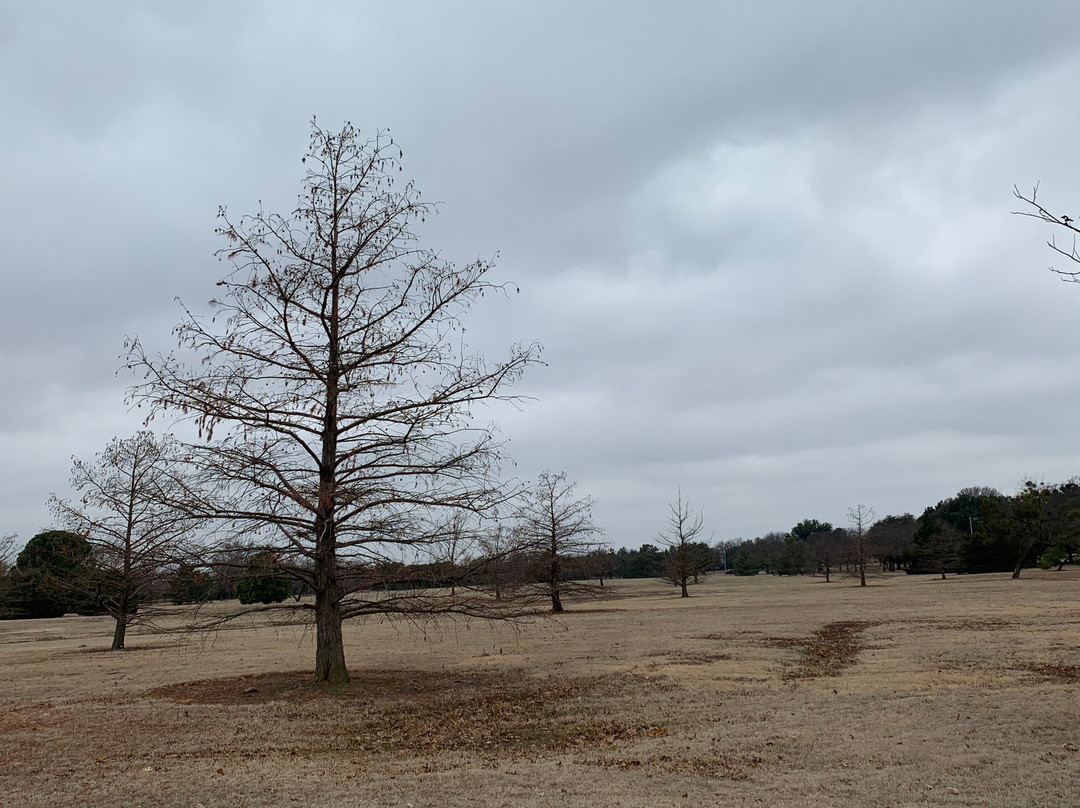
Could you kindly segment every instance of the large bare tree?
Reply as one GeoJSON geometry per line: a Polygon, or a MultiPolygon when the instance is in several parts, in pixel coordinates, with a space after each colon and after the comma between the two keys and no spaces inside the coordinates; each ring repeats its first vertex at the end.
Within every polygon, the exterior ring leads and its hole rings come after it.
{"type": "Polygon", "coordinates": [[[490,429],[473,424],[473,405],[509,397],[506,389],[538,356],[538,348],[514,346],[501,361],[490,363],[464,349],[459,317],[483,293],[506,290],[488,279],[493,263],[483,259],[458,267],[419,245],[413,229],[435,210],[412,184],[399,180],[401,151],[386,133],[366,139],[348,123],[337,133],[313,126],[298,206],[289,216],[262,211],[235,220],[222,209],[219,233],[229,243],[220,255],[232,264],[209,318],[187,311],[176,331],[186,362],[176,355],[152,355],[137,338],[130,343],[129,365],[146,375],[131,393],[135,402],[192,418],[204,438],[188,446],[194,465],[217,494],[199,503],[198,512],[261,534],[259,541],[276,555],[278,563],[312,590],[317,644],[315,670],[317,680],[348,681],[341,621],[364,614],[479,610],[478,602],[436,597],[435,592],[393,590],[384,597],[371,596],[380,572],[423,560],[452,533],[455,511],[485,512],[506,496],[497,479],[500,446],[490,429]]]}
{"type": "Polygon", "coordinates": [[[561,596],[570,593],[598,596],[602,594],[601,587],[581,580],[589,575],[590,554],[602,544],[599,540],[604,531],[592,521],[592,510],[596,502],[591,496],[577,497],[575,483],[568,482],[565,472],[555,473],[548,470],[541,473],[535,484],[525,492],[518,513],[517,533],[521,544],[530,549],[538,563],[537,577],[544,597],[550,599],[552,614],[565,611],[561,596]]]}
{"type": "Polygon", "coordinates": [[[178,445],[173,439],[142,431],[127,439],[114,438],[91,462],[74,458],[70,484],[78,494],[74,501],[51,496],[50,508],[66,529],[87,538],[93,550],[89,573],[77,579],[87,596],[115,620],[111,650],[124,649],[126,631],[142,607],[144,615],[156,584],[164,578],[167,565],[186,556],[182,546],[186,532],[192,527],[188,513],[176,506],[185,499],[184,465],[178,445]]]}

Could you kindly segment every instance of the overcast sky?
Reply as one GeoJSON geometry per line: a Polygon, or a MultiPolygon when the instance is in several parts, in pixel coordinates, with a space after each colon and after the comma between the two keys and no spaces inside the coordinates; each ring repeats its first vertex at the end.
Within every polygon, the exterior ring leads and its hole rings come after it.
{"type": "Polygon", "coordinates": [[[1052,276],[1047,225],[1010,214],[1012,185],[1033,186],[1052,211],[1079,217],[1080,3],[1072,2],[594,2],[0,2],[0,219],[4,231],[0,307],[0,531],[26,539],[51,522],[45,503],[51,491],[65,496],[72,455],[88,458],[141,423],[123,402],[132,377],[117,372],[126,334],[166,351],[180,313],[174,297],[200,310],[226,268],[214,258],[216,210],[293,209],[312,117],[330,129],[348,120],[366,132],[389,128],[405,153],[405,171],[443,210],[421,233],[424,244],[459,262],[499,252],[498,276],[522,287],[510,301],[483,300],[467,324],[479,347],[494,355],[516,341],[543,343],[545,360],[517,388],[537,400],[522,410],[496,413],[522,478],[562,469],[599,503],[594,515],[615,547],[652,542],[679,487],[719,540],[788,529],[805,517],[845,524],[848,507],[865,503],[879,514],[915,512],[973,484],[1013,491],[1025,476],[1055,482],[1080,474],[1080,289],[1052,276]]]}

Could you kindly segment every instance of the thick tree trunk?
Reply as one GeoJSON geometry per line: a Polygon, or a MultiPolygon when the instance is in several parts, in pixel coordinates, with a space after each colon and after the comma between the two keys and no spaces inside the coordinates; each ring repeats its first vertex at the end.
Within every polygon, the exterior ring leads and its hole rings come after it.
{"type": "Polygon", "coordinates": [[[319,546],[315,561],[314,578],[315,588],[316,658],[315,681],[343,683],[351,681],[345,663],[342,630],[341,594],[337,578],[336,549],[333,539],[333,526],[324,522],[319,531],[319,546]]]}
{"type": "Polygon", "coordinates": [[[551,594],[552,612],[554,614],[565,612],[563,605],[562,605],[560,596],[557,590],[552,590],[551,594]]]}
{"type": "Polygon", "coordinates": [[[316,681],[322,681],[338,683],[348,683],[350,679],[345,661],[342,631],[342,620],[339,602],[327,593],[316,593],[316,668],[315,675],[316,681]]]}
{"type": "Polygon", "coordinates": [[[125,641],[126,630],[128,619],[128,615],[124,613],[116,615],[114,632],[112,641],[111,650],[123,650],[125,641]]]}
{"type": "Polygon", "coordinates": [[[686,578],[682,578],[680,582],[681,586],[681,597],[685,598],[689,597],[686,578]]]}

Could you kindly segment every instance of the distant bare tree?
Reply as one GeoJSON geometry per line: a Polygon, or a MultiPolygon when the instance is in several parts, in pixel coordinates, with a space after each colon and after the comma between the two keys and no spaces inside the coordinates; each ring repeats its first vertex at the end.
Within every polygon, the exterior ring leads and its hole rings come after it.
{"type": "Polygon", "coordinates": [[[12,583],[10,572],[14,564],[14,546],[18,536],[14,533],[0,536],[0,617],[7,616],[11,611],[9,599],[12,583]]]}
{"type": "Polygon", "coordinates": [[[866,565],[870,555],[870,543],[867,535],[874,518],[874,509],[861,504],[848,509],[848,515],[850,527],[848,533],[851,543],[852,558],[858,569],[861,587],[866,587],[866,565]]]}
{"type": "Polygon", "coordinates": [[[440,586],[445,584],[449,586],[451,597],[456,596],[457,584],[461,576],[461,568],[469,562],[478,543],[478,539],[474,531],[468,523],[468,512],[461,511],[452,514],[447,524],[447,529],[445,537],[431,546],[428,551],[433,561],[434,584],[440,586]]]}
{"type": "Polygon", "coordinates": [[[849,543],[847,532],[842,528],[833,528],[822,530],[811,533],[807,540],[810,556],[819,571],[824,573],[826,582],[831,582],[831,572],[839,563],[843,557],[845,546],[849,543]]]}
{"type": "Polygon", "coordinates": [[[868,535],[871,552],[880,562],[882,571],[894,571],[899,568],[905,557],[912,550],[918,522],[912,514],[901,514],[899,515],[888,515],[877,521],[869,528],[868,535]]]}
{"type": "Polygon", "coordinates": [[[92,548],[91,574],[78,579],[81,585],[93,587],[94,591],[82,593],[92,597],[115,621],[111,650],[124,649],[126,630],[142,607],[144,614],[157,584],[167,574],[167,565],[187,555],[181,546],[185,533],[192,527],[189,517],[175,505],[185,499],[184,467],[178,444],[169,437],[158,437],[146,430],[127,439],[114,438],[91,462],[74,458],[70,484],[79,497],[73,501],[51,496],[50,509],[67,530],[86,537],[92,548]]]}
{"type": "Polygon", "coordinates": [[[412,184],[399,181],[401,150],[385,132],[366,140],[348,123],[338,133],[313,127],[298,206],[290,216],[262,211],[235,220],[222,209],[219,233],[229,245],[218,254],[232,265],[208,318],[187,311],[176,331],[183,356],[151,354],[137,338],[129,343],[128,366],[145,376],[130,395],[154,414],[165,412],[191,418],[203,437],[186,447],[209,492],[193,511],[251,536],[276,557],[276,564],[314,592],[314,603],[295,604],[315,619],[315,679],[348,682],[341,621],[362,615],[502,614],[490,609],[491,599],[441,597],[436,591],[398,589],[403,567],[425,561],[431,548],[446,539],[454,512],[484,513],[508,497],[497,475],[502,450],[491,429],[473,424],[472,412],[480,403],[510,399],[505,389],[538,359],[538,347],[513,347],[505,359],[491,363],[465,349],[460,318],[481,295],[508,291],[488,280],[493,264],[485,259],[457,267],[418,245],[414,228],[436,210],[412,184]],[[387,592],[386,597],[369,597],[372,587],[387,592]]]}
{"type": "Polygon", "coordinates": [[[489,588],[496,601],[502,601],[504,597],[518,592],[525,584],[528,574],[528,550],[519,534],[509,528],[503,522],[495,522],[480,532],[478,544],[483,572],[481,579],[489,588]]]}
{"type": "Polygon", "coordinates": [[[0,535],[0,576],[6,575],[14,561],[14,545],[17,539],[17,534],[0,535]]]}
{"type": "Polygon", "coordinates": [[[603,592],[599,586],[578,580],[566,580],[569,574],[587,574],[580,563],[602,543],[598,540],[604,532],[592,522],[592,510],[596,501],[591,497],[576,498],[576,484],[567,481],[565,472],[555,473],[548,470],[542,473],[535,484],[524,493],[518,513],[518,532],[523,544],[534,554],[538,564],[538,576],[544,597],[549,598],[552,613],[563,613],[562,595],[570,593],[598,596],[603,592]]]}
{"type": "Polygon", "coordinates": [[[669,512],[666,526],[658,535],[659,542],[667,548],[666,568],[664,579],[680,587],[681,597],[689,597],[688,585],[692,579],[696,583],[700,574],[711,565],[712,557],[710,548],[701,541],[700,537],[703,530],[703,514],[692,510],[688,501],[683,500],[680,488],[675,503],[669,503],[669,512]]]}

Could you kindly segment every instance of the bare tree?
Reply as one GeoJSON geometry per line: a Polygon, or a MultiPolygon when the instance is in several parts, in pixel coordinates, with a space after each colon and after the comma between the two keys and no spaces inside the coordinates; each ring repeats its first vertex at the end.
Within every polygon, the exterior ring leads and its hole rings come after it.
{"type": "Polygon", "coordinates": [[[867,534],[874,518],[874,509],[860,504],[848,509],[848,515],[850,528],[848,532],[851,542],[851,552],[859,573],[861,587],[866,587],[866,565],[870,555],[870,545],[867,534]]]}
{"type": "Polygon", "coordinates": [[[9,600],[12,584],[10,573],[14,563],[14,547],[18,535],[13,533],[0,536],[0,618],[8,616],[11,611],[9,600]]]}
{"type": "Polygon", "coordinates": [[[17,539],[16,533],[0,536],[0,576],[6,575],[8,571],[13,564],[14,556],[14,545],[17,539]]]}
{"type": "Polygon", "coordinates": [[[888,515],[877,521],[869,528],[868,535],[872,553],[880,562],[882,572],[898,570],[913,547],[915,533],[918,527],[917,522],[913,514],[906,514],[888,515]]]}
{"type": "Polygon", "coordinates": [[[181,546],[185,532],[192,528],[188,515],[174,504],[184,499],[183,461],[177,443],[169,437],[159,437],[146,430],[127,439],[114,438],[91,462],[74,458],[70,484],[80,497],[73,501],[51,496],[50,507],[57,519],[70,531],[86,537],[92,548],[91,574],[79,578],[80,585],[94,589],[87,594],[116,621],[111,650],[124,649],[126,628],[134,622],[141,606],[144,614],[156,584],[165,576],[168,564],[184,556],[181,546]]]}
{"type": "Polygon", "coordinates": [[[546,469],[539,477],[535,485],[524,493],[518,513],[517,531],[523,542],[535,555],[538,565],[538,576],[544,597],[549,598],[552,613],[563,613],[562,595],[570,592],[597,596],[602,592],[599,586],[570,578],[583,573],[581,562],[601,544],[598,538],[604,532],[592,522],[592,510],[596,501],[591,497],[576,498],[576,484],[567,482],[565,471],[555,474],[546,469]]]}
{"type": "Polygon", "coordinates": [[[478,545],[483,572],[480,578],[489,588],[496,601],[500,601],[520,590],[525,583],[528,571],[527,555],[528,549],[520,535],[515,531],[511,530],[502,522],[496,522],[480,532],[478,539],[478,545]]]}
{"type": "Polygon", "coordinates": [[[833,528],[816,531],[810,534],[807,543],[811,558],[818,570],[824,572],[826,584],[831,581],[831,573],[843,557],[843,549],[848,543],[847,531],[842,528],[833,528]]]}
{"type": "Polygon", "coordinates": [[[259,543],[273,549],[279,565],[310,588],[316,635],[315,679],[348,682],[341,621],[368,614],[489,613],[477,599],[445,598],[423,590],[370,597],[361,590],[379,587],[379,572],[423,560],[429,548],[446,539],[455,511],[485,512],[508,496],[497,479],[501,448],[490,429],[475,426],[470,412],[478,403],[509,399],[505,389],[538,359],[538,347],[513,347],[505,359],[490,364],[464,347],[460,317],[483,293],[507,291],[487,278],[494,265],[486,259],[457,267],[418,245],[414,227],[436,211],[412,184],[399,182],[401,150],[385,132],[366,140],[348,123],[337,134],[314,126],[298,206],[288,217],[263,211],[234,220],[222,209],[219,233],[229,244],[218,255],[233,264],[209,319],[187,311],[176,331],[181,348],[193,361],[150,354],[138,339],[130,341],[129,366],[146,376],[131,392],[134,402],[192,418],[203,439],[187,446],[194,464],[216,495],[198,502],[197,513],[260,535],[259,543]]]}
{"type": "Polygon", "coordinates": [[[680,488],[675,503],[669,503],[669,513],[666,527],[658,535],[659,542],[667,548],[667,565],[664,577],[670,582],[681,587],[681,597],[689,597],[688,586],[691,579],[696,583],[701,572],[708,568],[712,561],[711,551],[699,538],[703,530],[703,515],[700,511],[694,512],[687,501],[683,501],[680,488]]]}

